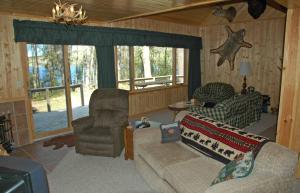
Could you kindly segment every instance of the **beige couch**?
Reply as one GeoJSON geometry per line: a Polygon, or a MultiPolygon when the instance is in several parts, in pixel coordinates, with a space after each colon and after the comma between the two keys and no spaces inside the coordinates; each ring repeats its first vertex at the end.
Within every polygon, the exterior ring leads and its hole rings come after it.
{"type": "Polygon", "coordinates": [[[180,142],[163,144],[160,143],[161,135],[159,128],[147,128],[134,131],[134,147],[136,167],[153,190],[160,193],[250,193],[289,193],[293,191],[294,176],[294,172],[297,162],[297,154],[284,147],[272,142],[265,144],[256,158],[254,168],[252,172],[248,177],[231,180],[211,186],[210,185],[213,180],[224,165],[221,163],[203,155],[180,142]]]}

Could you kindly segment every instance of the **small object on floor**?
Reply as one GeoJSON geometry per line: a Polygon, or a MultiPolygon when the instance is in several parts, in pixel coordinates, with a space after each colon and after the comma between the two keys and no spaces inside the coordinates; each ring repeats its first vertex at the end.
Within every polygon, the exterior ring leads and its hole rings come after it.
{"type": "Polygon", "coordinates": [[[59,149],[63,147],[65,144],[67,147],[71,147],[75,146],[76,138],[77,137],[73,134],[69,134],[67,135],[55,137],[51,139],[44,142],[43,145],[45,147],[51,146],[54,145],[53,151],[54,150],[59,149]]]}
{"type": "Polygon", "coordinates": [[[145,128],[150,127],[150,123],[148,122],[142,122],[138,124],[137,123],[136,128],[145,128]]]}
{"type": "Polygon", "coordinates": [[[263,99],[262,106],[262,112],[264,113],[268,113],[268,106],[270,106],[270,97],[267,95],[262,95],[263,99]]]}
{"type": "Polygon", "coordinates": [[[138,128],[145,128],[150,127],[149,118],[145,117],[141,117],[141,120],[139,124],[138,121],[135,127],[138,128]]]}

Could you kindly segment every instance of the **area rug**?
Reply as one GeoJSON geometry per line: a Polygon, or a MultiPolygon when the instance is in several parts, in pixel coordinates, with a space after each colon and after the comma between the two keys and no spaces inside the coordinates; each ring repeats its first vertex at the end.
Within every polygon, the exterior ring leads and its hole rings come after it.
{"type": "Polygon", "coordinates": [[[55,150],[61,148],[66,145],[68,147],[70,147],[75,146],[76,138],[74,134],[66,134],[68,135],[59,136],[52,138],[51,139],[44,142],[43,145],[44,147],[53,146],[51,145],[55,146],[52,148],[55,150]]]}
{"type": "Polygon", "coordinates": [[[134,165],[133,161],[125,161],[122,153],[120,157],[114,158],[76,154],[74,150],[73,150],[68,153],[53,171],[48,175],[48,179],[51,193],[154,193],[139,174],[134,165]]]}

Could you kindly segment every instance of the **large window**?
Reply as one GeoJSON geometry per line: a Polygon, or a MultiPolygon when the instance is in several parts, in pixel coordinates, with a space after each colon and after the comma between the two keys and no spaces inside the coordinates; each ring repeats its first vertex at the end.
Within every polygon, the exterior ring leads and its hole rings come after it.
{"type": "Polygon", "coordinates": [[[34,134],[35,138],[38,138],[70,130],[71,122],[73,120],[88,115],[88,105],[91,94],[97,87],[97,74],[98,70],[95,46],[78,46],[34,44],[27,44],[28,69],[29,79],[29,88],[28,92],[31,96],[32,114],[34,126],[34,134]]]}
{"type": "Polygon", "coordinates": [[[169,86],[184,83],[185,69],[185,53],[183,48],[178,48],[146,46],[136,46],[132,47],[126,46],[116,46],[116,73],[118,88],[130,90],[137,90],[151,88],[156,87],[169,86]]]}

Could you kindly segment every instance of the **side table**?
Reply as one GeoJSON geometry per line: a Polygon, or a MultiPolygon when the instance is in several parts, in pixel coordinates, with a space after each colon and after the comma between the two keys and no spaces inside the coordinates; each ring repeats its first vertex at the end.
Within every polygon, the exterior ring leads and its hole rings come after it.
{"type": "Polygon", "coordinates": [[[172,111],[174,111],[174,117],[176,116],[178,112],[189,109],[192,106],[200,105],[200,102],[198,101],[192,101],[194,102],[186,101],[181,101],[179,102],[178,102],[168,105],[168,109],[172,111]]]}
{"type": "Polygon", "coordinates": [[[125,156],[124,154],[125,160],[131,159],[129,160],[132,160],[134,159],[133,146],[133,136],[134,128],[131,126],[127,126],[124,130],[124,138],[125,152],[125,156]]]}

